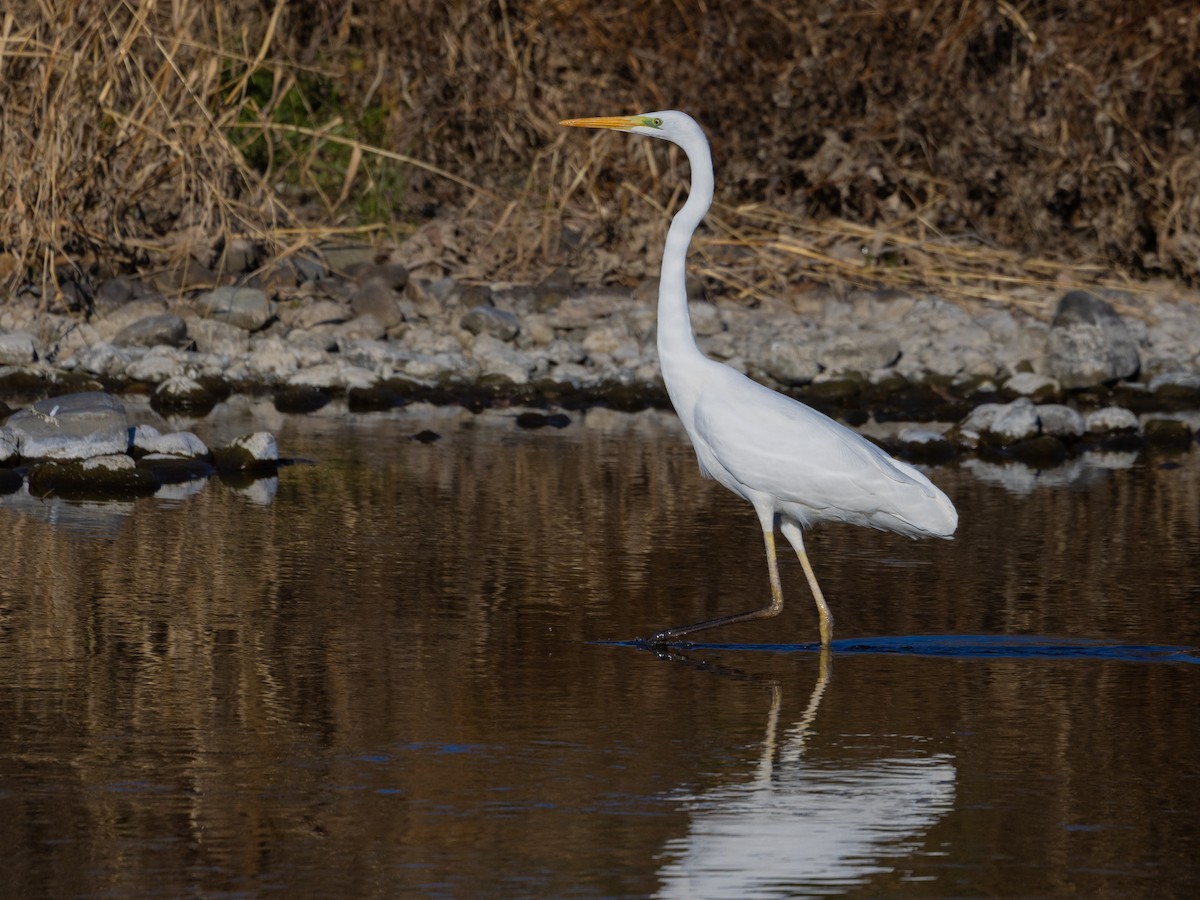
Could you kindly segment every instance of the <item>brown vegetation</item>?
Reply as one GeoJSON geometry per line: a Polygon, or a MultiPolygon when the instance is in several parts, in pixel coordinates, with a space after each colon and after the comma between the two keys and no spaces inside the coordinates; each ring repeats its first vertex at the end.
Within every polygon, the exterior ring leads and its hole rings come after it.
{"type": "Polygon", "coordinates": [[[798,276],[910,287],[923,281],[973,297],[1008,291],[1006,284],[1093,281],[1106,269],[1123,276],[1200,279],[1200,8],[1187,0],[1040,2],[998,0],[762,3],[686,0],[672,4],[585,3],[580,0],[409,0],[388,4],[264,1],[258,10],[215,4],[17,0],[0,21],[0,277],[11,284],[66,265],[153,265],[174,251],[216,268],[226,240],[243,236],[285,253],[324,229],[405,226],[434,215],[483,222],[480,234],[506,246],[489,254],[489,277],[537,277],[572,255],[574,231],[583,231],[583,247],[656,250],[637,228],[662,221],[658,204],[681,183],[646,142],[569,136],[555,125],[560,117],[679,107],[693,112],[710,129],[718,168],[718,200],[708,273],[746,293],[781,290],[798,276]]]}

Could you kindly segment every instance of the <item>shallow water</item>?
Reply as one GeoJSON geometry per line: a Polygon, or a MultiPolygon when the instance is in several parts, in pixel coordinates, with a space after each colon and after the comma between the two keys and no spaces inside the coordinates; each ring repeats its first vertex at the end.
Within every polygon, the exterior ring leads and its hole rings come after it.
{"type": "Polygon", "coordinates": [[[704,635],[709,643],[663,659],[620,642],[651,630],[760,604],[768,591],[761,539],[750,508],[699,476],[689,446],[669,415],[594,413],[562,430],[520,431],[506,415],[403,410],[388,416],[282,417],[260,407],[252,416],[227,409],[193,426],[210,441],[262,426],[277,432],[284,451],[313,460],[241,491],[217,482],[163,499],[101,505],[0,497],[0,843],[0,897],[357,896],[1188,896],[1200,891],[1200,578],[1200,453],[1168,458],[1094,458],[1056,474],[960,465],[931,473],[958,504],[962,523],[955,542],[920,542],[838,526],[813,531],[809,551],[837,620],[832,657],[815,652],[816,614],[794,559],[783,565],[787,607],[777,619],[704,635]],[[425,428],[443,435],[431,445],[410,439],[425,428]]]}

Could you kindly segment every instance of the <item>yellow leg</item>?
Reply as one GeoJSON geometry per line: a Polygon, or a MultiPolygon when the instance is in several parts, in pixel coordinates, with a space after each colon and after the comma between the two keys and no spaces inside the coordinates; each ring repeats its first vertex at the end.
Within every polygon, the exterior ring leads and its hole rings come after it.
{"type": "Polygon", "coordinates": [[[767,554],[772,596],[772,601],[765,607],[692,624],[662,630],[647,638],[639,638],[637,643],[650,647],[659,647],[675,640],[684,635],[721,626],[776,616],[782,610],[784,603],[777,561],[774,532],[764,528],[764,538],[767,554]]]}
{"type": "Polygon", "coordinates": [[[781,531],[795,549],[813,594],[818,609],[820,637],[822,646],[829,647],[831,643],[833,620],[828,606],[813,571],[803,544],[802,536],[799,526],[788,520],[781,522],[781,531]]]}

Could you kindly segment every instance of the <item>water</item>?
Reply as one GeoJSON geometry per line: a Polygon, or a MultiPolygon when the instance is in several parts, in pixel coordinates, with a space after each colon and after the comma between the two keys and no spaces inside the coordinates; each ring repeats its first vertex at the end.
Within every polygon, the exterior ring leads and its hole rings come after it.
{"type": "Polygon", "coordinates": [[[284,469],[277,480],[237,491],[218,482],[166,499],[99,505],[0,497],[0,844],[0,897],[352,896],[725,897],[842,896],[1194,896],[1200,889],[1200,586],[1200,457],[1100,459],[1049,475],[963,464],[932,473],[959,506],[962,524],[955,542],[920,542],[834,525],[811,533],[809,551],[837,620],[832,658],[816,652],[816,613],[794,558],[783,563],[786,609],[777,619],[704,635],[709,643],[663,659],[620,642],[655,629],[756,605],[768,595],[762,541],[751,509],[699,476],[689,447],[669,416],[596,413],[562,430],[521,431],[505,415],[403,410],[389,416],[284,417],[259,411],[254,422],[232,410],[194,425],[209,440],[267,426],[287,451],[316,462],[284,469]],[[410,438],[427,427],[443,436],[429,445],[410,438]]]}

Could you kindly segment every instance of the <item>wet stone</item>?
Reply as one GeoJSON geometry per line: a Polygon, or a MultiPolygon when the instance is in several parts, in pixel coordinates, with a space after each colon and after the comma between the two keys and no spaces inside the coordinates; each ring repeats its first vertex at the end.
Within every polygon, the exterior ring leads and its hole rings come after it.
{"type": "Polygon", "coordinates": [[[7,427],[17,438],[19,455],[25,460],[40,459],[74,460],[125,452],[129,442],[128,427],[124,406],[109,394],[101,392],[85,392],[40,400],[29,409],[20,411],[9,417],[7,427]]]}
{"type": "Polygon", "coordinates": [[[180,413],[199,416],[207,414],[218,403],[218,397],[206,387],[190,377],[183,375],[175,375],[164,380],[152,394],[150,404],[155,411],[164,414],[180,413]]]}
{"type": "Polygon", "coordinates": [[[1158,375],[1150,380],[1147,389],[1157,401],[1166,401],[1170,406],[1181,407],[1200,407],[1200,373],[1177,371],[1158,375]]]}
{"type": "Polygon", "coordinates": [[[1082,415],[1075,410],[1067,406],[1059,404],[1041,404],[1035,407],[1042,433],[1063,439],[1072,440],[1082,436],[1086,432],[1085,421],[1082,415]]]}
{"type": "Polygon", "coordinates": [[[987,433],[993,440],[1002,445],[1012,445],[1035,437],[1039,432],[1040,423],[1036,409],[1028,398],[1021,398],[1003,407],[986,429],[987,433]]]}
{"type": "Polygon", "coordinates": [[[162,434],[151,425],[142,424],[132,429],[131,442],[131,451],[137,455],[166,455],[174,457],[204,458],[209,456],[209,449],[198,436],[190,432],[175,432],[162,434]]]}
{"type": "Polygon", "coordinates": [[[1121,407],[1111,406],[1089,412],[1084,418],[1085,431],[1090,434],[1138,433],[1141,429],[1137,416],[1129,410],[1121,407]]]}
{"type": "Polygon", "coordinates": [[[956,451],[953,445],[943,434],[927,429],[912,427],[901,430],[897,438],[897,451],[901,457],[913,462],[936,464],[947,462],[955,457],[956,451]]]}
{"type": "Polygon", "coordinates": [[[152,473],[137,468],[133,460],[126,454],[93,457],[85,460],[57,460],[38,463],[30,468],[28,480],[30,494],[40,497],[52,494],[70,499],[100,499],[150,495],[160,486],[152,473]]]}
{"type": "Polygon", "coordinates": [[[6,426],[0,426],[0,465],[6,464],[10,461],[18,458],[19,443],[17,436],[14,431],[6,426]]]}
{"type": "Polygon", "coordinates": [[[214,450],[213,455],[218,471],[225,472],[239,472],[259,476],[276,473],[279,461],[278,449],[275,437],[267,432],[257,432],[234,439],[227,447],[214,450]]]}
{"type": "Polygon", "coordinates": [[[305,414],[321,409],[330,402],[331,397],[327,392],[317,387],[301,384],[288,384],[277,390],[273,397],[273,406],[280,412],[284,413],[305,414]]]}

